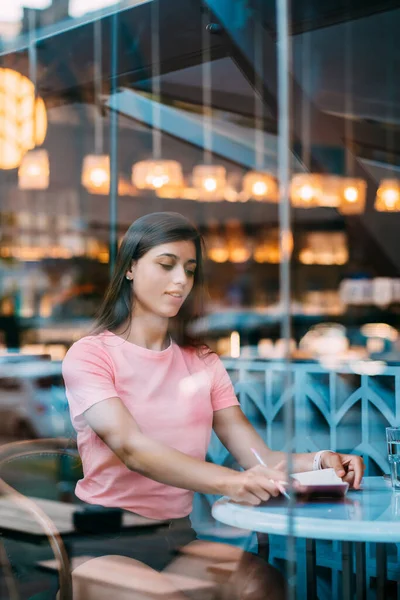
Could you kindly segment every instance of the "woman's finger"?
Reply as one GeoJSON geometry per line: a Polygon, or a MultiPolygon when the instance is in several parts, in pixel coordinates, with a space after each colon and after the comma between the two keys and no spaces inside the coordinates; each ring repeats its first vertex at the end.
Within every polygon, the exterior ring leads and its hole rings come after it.
{"type": "Polygon", "coordinates": [[[239,501],[235,500],[236,504],[246,505],[257,506],[261,503],[262,499],[261,499],[255,494],[250,491],[246,491],[242,496],[242,497],[239,501]]]}
{"type": "Polygon", "coordinates": [[[357,490],[360,486],[361,482],[364,472],[364,466],[362,458],[358,456],[354,456],[353,455],[351,464],[354,471],[354,482],[353,487],[357,490]]]}
{"type": "Polygon", "coordinates": [[[274,470],[281,471],[279,470],[284,471],[286,470],[287,462],[285,459],[282,459],[274,468],[274,470]]]}
{"type": "Polygon", "coordinates": [[[335,471],[336,475],[340,477],[341,479],[346,473],[346,471],[343,465],[342,459],[340,455],[334,452],[330,453],[328,459],[329,463],[329,467],[333,468],[335,471]]]}
{"type": "Polygon", "coordinates": [[[342,480],[350,485],[350,487],[353,487],[355,475],[354,476],[354,471],[349,471],[342,479],[342,480]]]}
{"type": "Polygon", "coordinates": [[[273,490],[267,491],[263,485],[259,485],[255,484],[252,488],[251,492],[261,500],[259,501],[266,501],[270,499],[271,495],[275,495],[276,494],[271,492],[273,490]]]}

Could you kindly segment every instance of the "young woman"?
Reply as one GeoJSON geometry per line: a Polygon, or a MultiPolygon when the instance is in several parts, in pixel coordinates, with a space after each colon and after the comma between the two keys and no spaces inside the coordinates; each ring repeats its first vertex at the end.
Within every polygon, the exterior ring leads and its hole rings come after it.
{"type": "MultiPolygon", "coordinates": [[[[241,411],[228,375],[217,355],[188,337],[187,322],[201,314],[204,291],[201,235],[185,217],[175,213],[153,213],[140,218],[131,225],[121,244],[114,273],[102,307],[94,334],[83,338],[72,346],[64,359],[63,370],[70,410],[84,469],[84,478],[77,483],[76,494],[83,502],[109,507],[119,507],[150,518],[168,520],[175,542],[163,534],[164,545],[157,539],[155,547],[130,548],[130,556],[160,570],[164,569],[174,559],[176,548],[196,539],[189,520],[194,492],[225,495],[235,501],[256,505],[280,493],[275,482],[286,478],[282,465],[286,454],[268,448],[241,411]],[[244,469],[240,472],[204,461],[212,429],[244,469]],[[255,448],[270,468],[259,466],[250,449],[255,448]]],[[[321,468],[334,467],[338,475],[358,488],[363,474],[362,458],[355,456],[326,452],[321,455],[321,468]]],[[[293,457],[294,471],[313,470],[314,454],[298,454],[293,457]]],[[[269,578],[271,598],[282,596],[282,588],[271,570],[265,569],[263,577],[269,578]]],[[[245,598],[245,593],[238,585],[236,593],[245,598]]],[[[265,587],[258,597],[267,598],[265,587]]],[[[244,562],[248,571],[248,556],[244,562]]]]}

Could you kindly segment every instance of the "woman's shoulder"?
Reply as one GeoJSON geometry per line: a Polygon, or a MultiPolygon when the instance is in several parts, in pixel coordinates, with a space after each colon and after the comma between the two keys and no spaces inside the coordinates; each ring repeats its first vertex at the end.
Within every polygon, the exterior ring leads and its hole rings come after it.
{"type": "Polygon", "coordinates": [[[219,356],[206,345],[205,344],[197,347],[179,347],[181,351],[188,360],[193,363],[198,365],[200,368],[213,369],[218,362],[220,361],[219,356]]]}
{"type": "Polygon", "coordinates": [[[91,334],[84,336],[72,344],[67,352],[63,362],[67,362],[72,359],[86,357],[88,352],[92,354],[108,354],[106,348],[106,342],[107,332],[103,332],[98,334],[91,334]]]}

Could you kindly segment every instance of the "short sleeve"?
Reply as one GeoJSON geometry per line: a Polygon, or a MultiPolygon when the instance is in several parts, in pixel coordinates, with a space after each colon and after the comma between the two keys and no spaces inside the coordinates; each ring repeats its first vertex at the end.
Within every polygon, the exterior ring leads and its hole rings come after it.
{"type": "Polygon", "coordinates": [[[211,390],[211,399],[213,410],[215,411],[234,406],[239,405],[231,380],[222,362],[218,356],[214,353],[205,359],[207,361],[211,370],[212,379],[211,390]]]}
{"type": "Polygon", "coordinates": [[[82,339],[74,344],[67,353],[62,364],[62,371],[72,419],[74,420],[95,404],[105,399],[118,396],[114,383],[114,371],[111,359],[107,352],[97,343],[91,340],[82,339]]]}

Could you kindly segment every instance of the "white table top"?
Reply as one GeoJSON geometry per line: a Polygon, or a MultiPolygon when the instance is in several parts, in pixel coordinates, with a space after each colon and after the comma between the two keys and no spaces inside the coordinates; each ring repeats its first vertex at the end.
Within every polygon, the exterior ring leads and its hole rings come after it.
{"type": "MultiPolygon", "coordinates": [[[[381,477],[367,477],[363,479],[362,490],[350,490],[344,498],[332,500],[308,501],[297,501],[293,510],[294,515],[292,532],[295,537],[348,541],[377,542],[391,542],[400,543],[400,492],[392,491],[391,485],[381,477]]],[[[239,505],[226,498],[219,499],[212,508],[212,513],[215,519],[228,525],[248,530],[280,535],[288,535],[288,500],[281,496],[257,507],[239,505]]]]}

